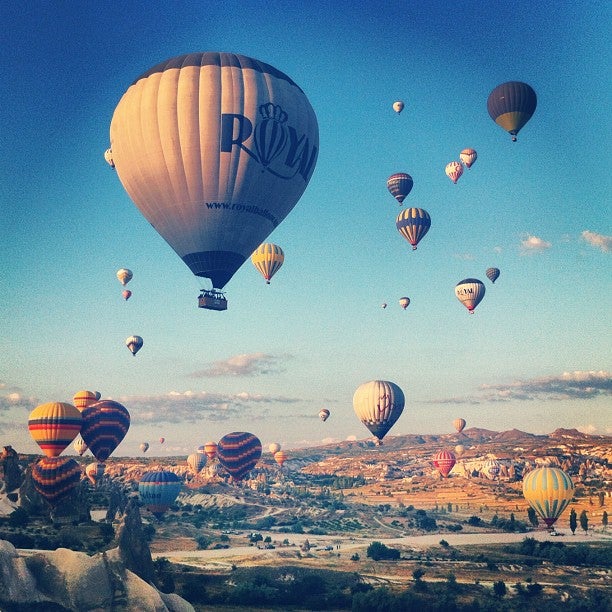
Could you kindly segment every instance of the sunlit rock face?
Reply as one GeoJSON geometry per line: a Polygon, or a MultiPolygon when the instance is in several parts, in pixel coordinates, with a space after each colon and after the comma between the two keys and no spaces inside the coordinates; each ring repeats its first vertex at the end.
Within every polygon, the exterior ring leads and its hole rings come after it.
{"type": "Polygon", "coordinates": [[[193,606],[176,595],[166,595],[125,568],[117,549],[91,556],[83,553],[61,548],[54,551],[44,551],[28,554],[18,551],[8,542],[0,540],[0,609],[17,604],[24,606],[40,606],[46,603],[55,605],[71,611],[92,610],[99,612],[143,610],[154,612],[193,612],[193,606]]]}

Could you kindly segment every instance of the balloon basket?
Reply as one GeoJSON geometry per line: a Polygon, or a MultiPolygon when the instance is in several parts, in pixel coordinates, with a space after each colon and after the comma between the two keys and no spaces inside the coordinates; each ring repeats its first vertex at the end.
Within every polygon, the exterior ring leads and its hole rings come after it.
{"type": "Polygon", "coordinates": [[[222,292],[214,290],[202,290],[198,298],[198,307],[201,308],[219,311],[227,310],[227,300],[222,292]]]}

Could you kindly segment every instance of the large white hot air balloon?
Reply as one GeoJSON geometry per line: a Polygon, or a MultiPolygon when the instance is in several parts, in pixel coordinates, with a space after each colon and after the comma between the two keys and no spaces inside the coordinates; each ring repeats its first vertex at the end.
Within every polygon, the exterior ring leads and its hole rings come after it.
{"type": "Polygon", "coordinates": [[[302,195],[313,173],[318,153],[318,126],[314,111],[304,93],[292,79],[272,66],[252,58],[230,53],[204,52],[175,57],[153,67],[134,81],[116,106],[110,127],[112,156],[119,179],[140,211],[177,253],[196,276],[209,278],[214,289],[222,289],[244,262],[289,213],[302,195]]]}
{"type": "Polygon", "coordinates": [[[375,380],[361,384],[356,390],[353,399],[353,407],[358,418],[370,431],[377,439],[377,443],[381,444],[384,436],[395,423],[403,411],[405,399],[401,388],[395,383],[382,380],[375,380]]]}

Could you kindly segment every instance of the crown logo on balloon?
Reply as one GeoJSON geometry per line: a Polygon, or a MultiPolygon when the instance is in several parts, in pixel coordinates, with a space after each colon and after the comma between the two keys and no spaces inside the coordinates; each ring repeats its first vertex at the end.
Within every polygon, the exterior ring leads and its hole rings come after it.
{"type": "Polygon", "coordinates": [[[278,105],[269,102],[259,106],[259,111],[263,118],[275,121],[279,123],[285,123],[288,118],[288,114],[278,105]]]}

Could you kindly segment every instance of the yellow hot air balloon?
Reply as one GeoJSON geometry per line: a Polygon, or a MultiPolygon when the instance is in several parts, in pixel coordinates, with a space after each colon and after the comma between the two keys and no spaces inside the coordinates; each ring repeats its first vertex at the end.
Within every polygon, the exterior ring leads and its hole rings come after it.
{"type": "Polygon", "coordinates": [[[453,421],[453,425],[457,432],[461,433],[465,427],[466,423],[465,419],[461,418],[457,418],[453,421]]]}
{"type": "Polygon", "coordinates": [[[353,407],[358,418],[370,431],[377,439],[377,443],[381,444],[384,436],[395,423],[403,411],[405,399],[401,388],[393,382],[381,380],[375,380],[361,384],[356,390],[353,399],[353,407]]]}
{"type": "Polygon", "coordinates": [[[49,402],[38,406],[30,413],[28,421],[28,428],[32,437],[47,457],[57,457],[74,440],[81,430],[82,422],[81,412],[74,405],[63,402],[49,402]]]}
{"type": "Polygon", "coordinates": [[[263,243],[255,250],[251,256],[251,261],[255,267],[260,273],[266,281],[266,284],[270,284],[271,277],[280,269],[284,261],[284,252],[280,246],[270,243],[263,243]]]}
{"type": "Polygon", "coordinates": [[[274,459],[276,462],[281,468],[288,457],[285,451],[279,450],[274,455],[274,459]]]}
{"type": "Polygon", "coordinates": [[[105,150],[104,156],[105,160],[109,165],[110,167],[114,169],[114,162],[112,156],[112,150],[109,148],[105,150]]]}
{"type": "Polygon", "coordinates": [[[268,449],[269,447],[269,452],[273,455],[279,451],[281,450],[281,445],[277,443],[270,443],[268,449]]]}
{"type": "Polygon", "coordinates": [[[318,153],[318,127],[315,114],[305,94],[292,79],[274,67],[252,58],[231,53],[205,52],[175,57],[153,67],[134,81],[116,106],[110,127],[112,156],[119,179],[139,210],[182,259],[195,275],[211,279],[213,288],[222,289],[244,262],[289,213],[302,195],[313,173],[318,153]]]}
{"type": "Polygon", "coordinates": [[[86,390],[80,390],[73,395],[73,400],[75,407],[81,411],[88,406],[94,403],[99,399],[95,392],[90,391],[86,390]]]}
{"type": "Polygon", "coordinates": [[[548,527],[552,526],[565,509],[572,499],[574,492],[574,485],[569,475],[559,468],[546,466],[537,468],[529,472],[523,479],[523,495],[532,508],[540,515],[548,527]]]}

